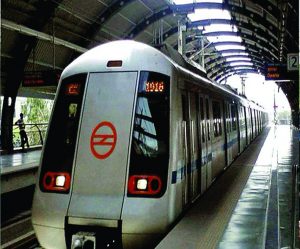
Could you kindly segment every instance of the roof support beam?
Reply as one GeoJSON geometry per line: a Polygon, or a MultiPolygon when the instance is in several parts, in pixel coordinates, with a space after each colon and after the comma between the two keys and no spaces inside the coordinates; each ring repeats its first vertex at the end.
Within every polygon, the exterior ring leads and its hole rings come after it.
{"type": "Polygon", "coordinates": [[[209,62],[211,63],[206,63],[206,67],[205,67],[207,71],[208,72],[212,70],[214,69],[212,68],[219,67],[223,67],[227,65],[230,65],[232,63],[251,63],[255,66],[259,66],[262,67],[264,66],[263,63],[259,62],[256,62],[244,60],[236,60],[232,61],[229,61],[231,62],[225,61],[218,61],[213,63],[209,62]]]}
{"type": "Polygon", "coordinates": [[[83,53],[87,51],[87,49],[79,46],[77,45],[53,36],[39,31],[28,28],[22,25],[17,24],[8,20],[2,19],[1,22],[1,26],[6,29],[18,32],[27,36],[36,38],[41,40],[48,41],[55,44],[56,45],[63,46],[80,53],[83,53]]]}
{"type": "Polygon", "coordinates": [[[257,71],[251,68],[247,69],[241,69],[237,70],[233,69],[229,69],[225,71],[219,72],[220,73],[213,75],[215,76],[211,76],[212,79],[216,81],[218,81],[224,76],[229,74],[234,75],[241,75],[247,73],[257,73],[257,71]]]}
{"type": "Polygon", "coordinates": [[[241,67],[245,67],[245,69],[240,69],[233,67],[229,66],[224,68],[218,68],[218,69],[214,71],[207,75],[211,78],[215,80],[216,80],[226,73],[231,72],[237,72],[237,73],[243,70],[248,70],[252,72],[253,73],[258,73],[258,69],[261,70],[263,70],[263,68],[259,67],[260,68],[256,69],[251,66],[242,66],[241,64],[241,67]]]}
{"type": "MultiPolygon", "coordinates": [[[[95,22],[90,26],[85,35],[88,39],[94,41],[97,35],[97,34],[105,22],[109,20],[113,15],[117,13],[123,8],[130,3],[134,1],[132,0],[115,0],[97,17],[95,22]]],[[[90,42],[83,41],[82,46],[87,47],[89,43],[90,42]]]]}
{"type": "MultiPolygon", "coordinates": [[[[128,32],[128,34],[123,37],[126,38],[132,39],[145,29],[150,25],[162,18],[171,14],[173,14],[173,10],[169,6],[167,7],[162,9],[145,18],[132,29],[128,32]]],[[[176,27],[177,29],[178,32],[178,27],[176,27]]]]}

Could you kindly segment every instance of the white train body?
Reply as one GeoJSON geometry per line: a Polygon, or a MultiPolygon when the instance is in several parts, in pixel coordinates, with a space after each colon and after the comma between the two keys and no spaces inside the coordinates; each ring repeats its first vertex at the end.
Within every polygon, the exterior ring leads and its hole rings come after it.
{"type": "Polygon", "coordinates": [[[43,248],[84,248],[79,244],[89,240],[91,246],[86,248],[101,248],[109,244],[114,248],[145,248],[145,244],[151,248],[158,239],[165,234],[184,209],[209,187],[216,178],[258,134],[266,123],[265,115],[262,109],[243,98],[182,67],[159,51],[147,45],[132,41],[115,41],[95,48],[82,55],[69,65],[63,72],[57,94],[41,162],[39,177],[35,192],[32,213],[32,221],[38,240],[43,248]]]}

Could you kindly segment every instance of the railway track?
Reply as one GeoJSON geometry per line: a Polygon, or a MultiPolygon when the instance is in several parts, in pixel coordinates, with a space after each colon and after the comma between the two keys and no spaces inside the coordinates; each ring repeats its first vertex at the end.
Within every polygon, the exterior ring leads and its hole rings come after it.
{"type": "Polygon", "coordinates": [[[40,248],[33,229],[31,223],[31,211],[26,211],[4,222],[1,226],[1,249],[11,249],[13,248],[18,249],[33,249],[40,248]]]}

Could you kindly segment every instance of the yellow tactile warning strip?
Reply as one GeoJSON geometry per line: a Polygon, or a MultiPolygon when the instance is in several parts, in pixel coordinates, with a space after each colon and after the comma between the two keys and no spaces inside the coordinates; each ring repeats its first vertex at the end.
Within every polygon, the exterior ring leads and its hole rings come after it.
{"type": "Polygon", "coordinates": [[[159,249],[214,249],[218,244],[228,223],[232,213],[237,203],[259,154],[261,148],[268,134],[269,130],[266,130],[263,134],[258,137],[236,161],[232,165],[211,187],[191,208],[184,217],[160,243],[156,248],[159,249]]]}

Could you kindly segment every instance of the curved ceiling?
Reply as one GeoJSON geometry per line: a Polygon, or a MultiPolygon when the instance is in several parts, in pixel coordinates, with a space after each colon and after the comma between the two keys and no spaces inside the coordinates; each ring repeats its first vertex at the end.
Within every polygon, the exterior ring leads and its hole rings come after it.
{"type": "MultiPolygon", "coordinates": [[[[177,49],[178,22],[184,22],[187,28],[186,37],[186,56],[198,62],[203,51],[204,64],[208,77],[215,81],[220,82],[234,74],[242,75],[249,72],[266,74],[265,64],[287,64],[287,53],[299,53],[299,0],[207,0],[189,1],[189,3],[177,5],[172,0],[88,0],[84,1],[76,0],[8,0],[2,1],[1,16],[1,55],[2,65],[1,69],[2,95],[17,95],[25,72],[29,72],[53,70],[61,70],[74,59],[87,50],[99,44],[118,39],[132,39],[153,45],[165,42],[177,49]],[[209,15],[214,11],[229,11],[225,18],[209,15]],[[231,30],[214,30],[214,25],[230,25],[231,30]],[[196,13],[204,9],[208,13],[208,17],[197,19],[196,13]],[[219,38],[227,36],[236,37],[228,40],[219,38]],[[225,47],[233,45],[239,45],[234,49],[225,47]]],[[[287,74],[285,79],[292,80],[288,83],[278,83],[287,96],[292,109],[298,112],[298,78],[287,74]]],[[[55,87],[48,87],[40,90],[50,93],[55,91],[55,87]]]]}

